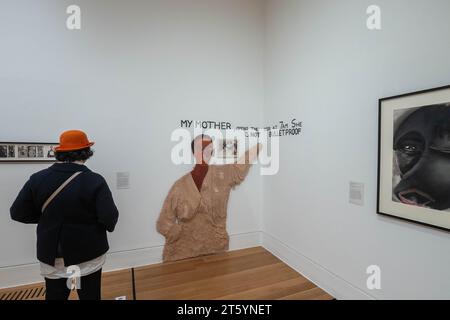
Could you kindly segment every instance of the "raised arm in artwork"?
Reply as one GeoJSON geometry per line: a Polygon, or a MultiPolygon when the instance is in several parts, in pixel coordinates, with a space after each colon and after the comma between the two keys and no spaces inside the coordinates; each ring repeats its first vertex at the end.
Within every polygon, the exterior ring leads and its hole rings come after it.
{"type": "Polygon", "coordinates": [[[259,143],[254,146],[248,149],[244,155],[239,158],[237,163],[240,164],[252,164],[254,160],[258,157],[259,154],[262,149],[262,145],[263,144],[259,143]]]}

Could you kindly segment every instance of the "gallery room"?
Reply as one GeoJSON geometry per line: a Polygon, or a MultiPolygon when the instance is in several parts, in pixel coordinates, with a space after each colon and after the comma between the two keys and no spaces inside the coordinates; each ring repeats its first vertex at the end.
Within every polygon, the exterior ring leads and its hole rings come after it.
{"type": "Polygon", "coordinates": [[[342,300],[450,300],[450,1],[446,0],[71,0],[1,0],[0,5],[1,72],[0,181],[0,300],[202,300],[251,300],[244,312],[268,315],[258,300],[324,300],[334,304],[342,300]]]}

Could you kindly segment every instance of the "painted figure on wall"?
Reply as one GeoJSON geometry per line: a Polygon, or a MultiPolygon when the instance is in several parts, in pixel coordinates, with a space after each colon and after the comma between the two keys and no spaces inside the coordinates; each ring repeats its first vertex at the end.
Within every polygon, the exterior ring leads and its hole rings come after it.
{"type": "Polygon", "coordinates": [[[163,260],[167,262],[227,251],[229,247],[229,238],[226,229],[227,206],[231,189],[242,182],[245,178],[253,161],[257,156],[261,147],[258,145],[248,150],[242,159],[235,164],[217,165],[209,165],[213,150],[213,143],[211,137],[204,135],[200,135],[193,140],[191,146],[196,160],[196,164],[192,171],[175,182],[166,198],[157,223],[157,229],[166,239],[163,255],[163,260]]]}
{"type": "Polygon", "coordinates": [[[393,200],[407,204],[439,210],[448,210],[450,206],[450,104],[441,104],[437,105],[427,106],[412,109],[397,115],[398,119],[394,136],[394,149],[395,153],[394,164],[394,181],[393,200]]]}

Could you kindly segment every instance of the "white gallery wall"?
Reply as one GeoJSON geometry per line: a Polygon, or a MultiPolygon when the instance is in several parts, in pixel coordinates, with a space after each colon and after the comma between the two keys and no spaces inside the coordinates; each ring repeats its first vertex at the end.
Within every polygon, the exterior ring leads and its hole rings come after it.
{"type": "Polygon", "coordinates": [[[366,29],[366,9],[373,1],[350,0],[340,1],[310,0],[273,0],[268,2],[267,13],[266,68],[266,103],[264,111],[265,122],[270,122],[295,116],[303,121],[303,135],[299,138],[285,138],[281,140],[280,174],[263,178],[264,192],[264,245],[316,282],[339,298],[450,298],[450,233],[377,215],[376,211],[378,120],[378,99],[384,97],[450,84],[450,21],[448,17],[450,2],[446,0],[380,0],[374,2],[381,8],[382,28],[379,32],[366,29]],[[365,203],[362,207],[349,204],[349,181],[365,183],[365,203]],[[366,267],[377,264],[381,269],[381,290],[368,291],[366,267]]]}
{"type": "MultiPolygon", "coordinates": [[[[261,125],[261,108],[263,101],[263,6],[259,0],[154,0],[150,1],[88,0],[75,1],[82,9],[81,31],[66,30],[66,9],[73,1],[49,0],[7,0],[0,4],[0,102],[1,110],[0,141],[34,141],[56,142],[63,129],[84,129],[95,142],[95,155],[87,166],[104,175],[110,185],[121,214],[116,231],[110,236],[111,254],[107,269],[160,261],[164,238],[155,231],[155,224],[164,199],[172,183],[190,170],[191,166],[176,166],[170,161],[171,149],[176,143],[170,140],[172,131],[180,126],[180,120],[230,121],[235,126],[261,125]],[[130,172],[130,190],[116,190],[116,172],[130,172]]],[[[33,172],[45,168],[47,164],[0,164],[0,287],[40,280],[35,264],[35,226],[24,225],[10,221],[9,208],[21,187],[33,172]]],[[[261,186],[259,173],[254,169],[245,183],[234,191],[230,199],[228,225],[232,248],[259,245],[261,201],[261,186]]]]}
{"type": "MultiPolygon", "coordinates": [[[[68,31],[65,27],[67,0],[6,0],[0,4],[0,85],[1,118],[0,141],[55,141],[62,130],[76,128],[85,129],[96,142],[95,156],[87,165],[107,178],[121,213],[117,229],[110,237],[111,250],[107,270],[159,261],[164,239],[155,231],[155,223],[164,198],[171,184],[191,167],[175,166],[170,161],[170,135],[182,119],[228,121],[236,125],[262,125],[295,118],[304,122],[302,136],[281,138],[280,170],[277,175],[262,177],[254,169],[245,183],[232,193],[229,206],[228,227],[233,248],[259,245],[262,233],[262,245],[338,298],[450,298],[449,255],[450,233],[377,215],[376,204],[378,98],[450,84],[449,0],[380,0],[375,3],[381,7],[382,30],[370,32],[366,27],[366,8],[374,2],[362,0],[325,1],[316,0],[80,0],[76,2],[82,9],[82,31],[68,31]],[[350,205],[348,198],[350,181],[365,183],[365,206],[350,205]],[[366,268],[377,264],[381,269],[381,290],[368,291],[366,268]],[[116,172],[130,172],[131,186],[127,191],[115,189],[116,172]]],[[[35,227],[11,222],[8,208],[28,176],[47,165],[1,164],[0,172],[0,287],[40,280],[35,255],[35,227]]]]}

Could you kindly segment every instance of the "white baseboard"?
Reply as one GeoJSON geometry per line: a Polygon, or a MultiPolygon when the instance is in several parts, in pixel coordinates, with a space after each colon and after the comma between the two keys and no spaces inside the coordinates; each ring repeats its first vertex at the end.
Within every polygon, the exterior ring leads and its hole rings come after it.
{"type": "Polygon", "coordinates": [[[353,285],[307,257],[285,244],[268,233],[262,232],[262,246],[285,263],[322,289],[334,297],[339,300],[374,300],[375,298],[362,290],[353,285]]]}
{"type": "MultiPolygon", "coordinates": [[[[162,257],[163,245],[144,248],[108,253],[105,265],[103,271],[113,271],[142,266],[159,263],[162,262],[162,257]]],[[[40,271],[39,263],[32,263],[18,266],[4,267],[0,268],[0,288],[7,288],[41,282],[43,281],[40,271]]],[[[261,245],[261,231],[255,231],[253,232],[243,233],[230,235],[230,250],[236,250],[259,246],[261,245]]]]}
{"type": "Polygon", "coordinates": [[[40,273],[39,263],[34,263],[32,264],[28,264],[17,266],[8,267],[4,267],[0,268],[0,289],[23,285],[35,283],[44,281],[40,273]]]}

